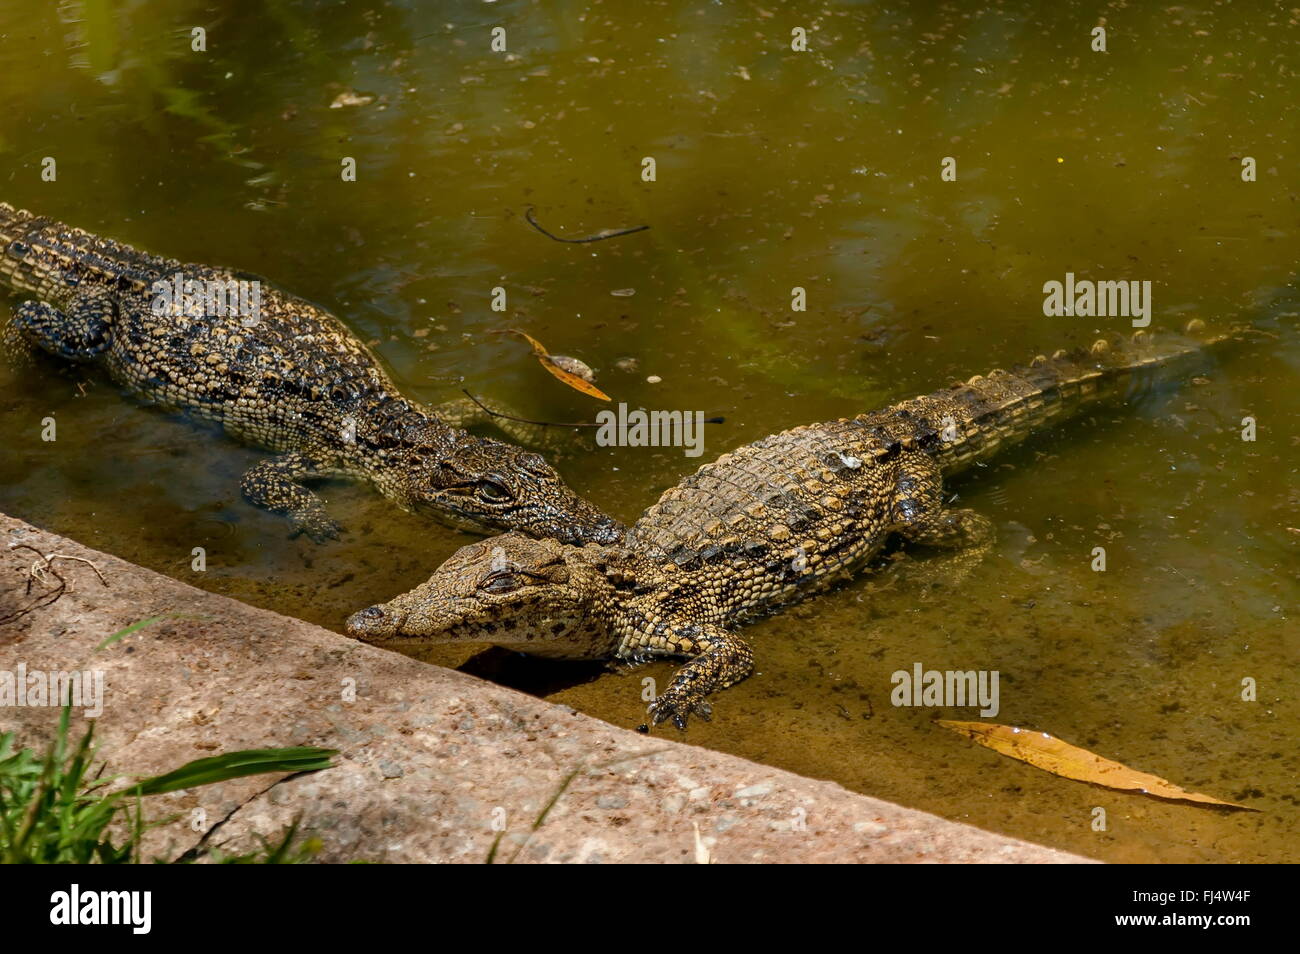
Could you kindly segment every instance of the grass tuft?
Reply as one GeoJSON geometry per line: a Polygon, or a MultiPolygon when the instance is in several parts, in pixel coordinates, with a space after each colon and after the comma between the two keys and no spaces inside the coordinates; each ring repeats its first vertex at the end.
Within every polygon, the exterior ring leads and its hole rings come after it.
{"type": "MultiPolygon", "coordinates": [[[[192,761],[171,772],[114,788],[120,776],[104,776],[104,763],[94,764],[93,723],[75,744],[69,740],[70,705],[63,706],[56,737],[42,757],[30,749],[15,750],[13,732],[0,733],[0,863],[99,864],[140,863],[140,843],[145,832],[169,821],[145,822],[142,803],[147,796],[226,781],[255,774],[313,772],[330,766],[335,750],[309,747],[239,751],[192,761]]],[[[265,863],[270,864],[298,863],[308,860],[320,847],[314,839],[299,841],[297,820],[276,841],[262,840],[261,849],[242,855],[227,855],[211,847],[183,857],[186,862],[203,859],[225,864],[265,863]]]]}

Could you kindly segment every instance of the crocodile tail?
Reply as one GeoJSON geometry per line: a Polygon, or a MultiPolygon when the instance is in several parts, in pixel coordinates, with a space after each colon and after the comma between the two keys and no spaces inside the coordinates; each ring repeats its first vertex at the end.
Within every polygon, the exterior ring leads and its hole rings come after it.
{"type": "MultiPolygon", "coordinates": [[[[23,246],[13,244],[29,233],[37,218],[25,210],[17,209],[6,203],[0,203],[0,287],[15,291],[25,291],[29,289],[22,280],[20,274],[22,270],[23,246]]],[[[6,341],[6,350],[10,349],[6,341]]],[[[6,330],[10,326],[6,323],[6,330]]]]}
{"type": "Polygon", "coordinates": [[[25,210],[17,209],[6,203],[0,202],[0,253],[4,252],[12,242],[28,232],[38,218],[25,210]]]}
{"type": "Polygon", "coordinates": [[[96,281],[108,287],[144,287],[164,272],[181,265],[177,262],[142,252],[128,245],[69,226],[56,220],[0,203],[0,285],[14,291],[32,293],[38,296],[64,293],[75,284],[68,277],[96,281]]]}
{"type": "Polygon", "coordinates": [[[1181,360],[1204,352],[1207,348],[1241,338],[1240,328],[1212,337],[1204,335],[1204,323],[1196,320],[1188,325],[1184,335],[1138,333],[1130,339],[1100,339],[1089,348],[1037,356],[1030,364],[975,377],[944,390],[903,402],[895,411],[919,424],[917,441],[939,460],[946,475],[992,458],[999,451],[1098,404],[1125,404],[1170,377],[1181,360]]]}

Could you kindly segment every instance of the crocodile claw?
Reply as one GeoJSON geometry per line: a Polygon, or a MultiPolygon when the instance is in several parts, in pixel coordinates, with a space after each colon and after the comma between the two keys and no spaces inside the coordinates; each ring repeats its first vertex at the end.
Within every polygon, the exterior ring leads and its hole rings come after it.
{"type": "Polygon", "coordinates": [[[342,527],[325,513],[322,508],[290,514],[293,525],[292,538],[305,533],[314,543],[322,543],[332,539],[338,539],[342,531],[342,527]]]}
{"type": "Polygon", "coordinates": [[[654,701],[647,710],[651,718],[651,724],[656,726],[670,719],[679,730],[685,731],[689,716],[694,714],[704,721],[710,721],[712,712],[711,705],[702,698],[691,700],[685,692],[676,692],[671,688],[654,701]]]}

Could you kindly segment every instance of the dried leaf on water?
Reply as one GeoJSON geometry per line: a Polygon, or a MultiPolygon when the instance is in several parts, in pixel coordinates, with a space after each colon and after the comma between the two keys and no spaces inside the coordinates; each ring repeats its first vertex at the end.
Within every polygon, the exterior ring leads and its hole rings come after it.
{"type": "Polygon", "coordinates": [[[594,376],[589,368],[577,359],[562,355],[552,356],[542,344],[525,332],[515,329],[510,329],[511,333],[521,336],[531,345],[534,354],[542,365],[555,377],[572,388],[593,397],[606,401],[611,400],[607,395],[593,384],[590,379],[594,376]]]}
{"type": "Polygon", "coordinates": [[[331,103],[329,108],[336,109],[352,106],[360,106],[367,105],[375,100],[373,95],[359,93],[353,90],[345,90],[337,95],[331,103]]]}
{"type": "Polygon", "coordinates": [[[1257,809],[1183,789],[1157,776],[1137,771],[1122,764],[1102,757],[1043,732],[990,723],[961,721],[937,720],[939,724],[999,753],[1065,778],[1087,782],[1115,789],[1141,792],[1162,798],[1253,811],[1257,809]]]}

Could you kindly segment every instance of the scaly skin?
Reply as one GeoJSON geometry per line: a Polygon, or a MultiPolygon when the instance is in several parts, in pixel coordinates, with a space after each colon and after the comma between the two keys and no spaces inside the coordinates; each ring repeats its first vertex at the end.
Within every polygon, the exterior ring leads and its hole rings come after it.
{"type": "Polygon", "coordinates": [[[620,546],[569,546],[508,533],[460,549],[423,585],[385,604],[362,610],[348,620],[349,631],[367,641],[386,645],[457,641],[487,641],[539,655],[616,659],[635,664],[660,655],[690,659],[650,708],[654,724],[670,719],[681,729],[692,714],[709,717],[708,695],[742,680],[752,670],[752,651],[734,627],[816,592],[862,568],[894,533],[915,544],[947,548],[979,547],[992,539],[991,523],[972,511],[944,506],[942,479],[1098,401],[1125,399],[1147,370],[1199,349],[1177,337],[1158,346],[1142,333],[1120,351],[1101,340],[1089,351],[1063,352],[861,416],[787,430],[725,454],[663,494],[639,519],[620,546]]]}
{"type": "Polygon", "coordinates": [[[259,314],[191,315],[155,308],[154,282],[257,280],[256,276],[200,265],[182,265],[0,203],[0,284],[37,297],[16,307],[12,325],[28,343],[70,361],[101,361],[115,381],[139,398],[219,424],[229,435],[280,454],[254,466],[242,478],[242,492],[256,506],[289,515],[296,531],[320,540],[338,535],[339,528],[303,481],[337,475],[367,479],[403,508],[424,513],[457,527],[485,531],[513,529],[572,542],[614,542],[623,528],[573,493],[540,455],[474,435],[454,425],[471,422],[468,401],[430,409],[402,396],[371,352],[333,314],[261,282],[259,314]]]}

